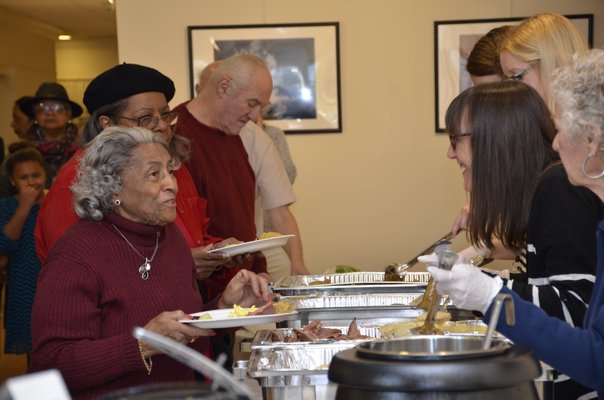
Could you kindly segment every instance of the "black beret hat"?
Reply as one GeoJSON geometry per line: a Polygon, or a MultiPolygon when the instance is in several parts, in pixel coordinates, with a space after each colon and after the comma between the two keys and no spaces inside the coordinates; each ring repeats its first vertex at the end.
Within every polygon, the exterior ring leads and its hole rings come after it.
{"type": "Polygon", "coordinates": [[[32,115],[34,115],[34,106],[44,100],[52,100],[61,101],[68,104],[70,107],[73,118],[77,117],[81,115],[83,111],[82,107],[69,99],[66,90],[61,84],[54,82],[44,82],[39,87],[36,92],[34,97],[27,100],[23,103],[23,107],[29,110],[32,115]]]}
{"type": "Polygon", "coordinates": [[[122,63],[102,73],[93,79],[85,90],[83,101],[88,111],[91,115],[99,108],[104,106],[140,93],[149,92],[160,92],[164,94],[168,102],[173,98],[175,91],[174,84],[172,80],[155,69],[137,64],[122,63]]]}

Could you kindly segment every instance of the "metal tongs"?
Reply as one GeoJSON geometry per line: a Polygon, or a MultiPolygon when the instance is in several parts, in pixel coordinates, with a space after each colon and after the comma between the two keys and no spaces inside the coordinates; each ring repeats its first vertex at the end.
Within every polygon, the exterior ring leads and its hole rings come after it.
{"type": "MultiPolygon", "coordinates": [[[[429,303],[428,311],[425,322],[422,326],[410,330],[412,334],[418,334],[425,335],[442,333],[435,327],[435,322],[438,310],[442,301],[442,297],[437,293],[433,278],[429,278],[433,285],[429,284],[420,304],[425,303],[429,303]]],[[[458,258],[458,254],[449,250],[451,245],[451,242],[447,240],[435,247],[435,252],[438,257],[438,268],[447,270],[451,270],[458,258]]]]}
{"type": "Polygon", "coordinates": [[[406,271],[417,264],[420,256],[434,252],[438,246],[441,246],[446,243],[450,246],[451,242],[450,241],[453,236],[451,232],[448,232],[438,240],[427,248],[405,263],[404,264],[394,263],[389,264],[389,267],[395,269],[398,275],[402,277],[406,271]]]}

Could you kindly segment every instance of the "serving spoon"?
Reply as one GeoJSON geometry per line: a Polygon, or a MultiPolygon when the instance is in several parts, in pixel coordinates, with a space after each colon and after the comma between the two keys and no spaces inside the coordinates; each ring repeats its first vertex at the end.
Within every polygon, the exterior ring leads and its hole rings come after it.
{"type": "MultiPolygon", "coordinates": [[[[424,323],[422,326],[410,329],[410,332],[415,335],[426,335],[442,333],[436,328],[435,323],[437,313],[441,303],[442,297],[437,293],[434,282],[429,294],[427,288],[423,298],[428,298],[429,304],[428,312],[424,323]]],[[[436,249],[436,253],[438,256],[438,268],[447,270],[451,270],[455,262],[458,258],[458,254],[449,250],[436,249]]],[[[433,283],[434,281],[432,277],[431,279],[433,283]]]]}

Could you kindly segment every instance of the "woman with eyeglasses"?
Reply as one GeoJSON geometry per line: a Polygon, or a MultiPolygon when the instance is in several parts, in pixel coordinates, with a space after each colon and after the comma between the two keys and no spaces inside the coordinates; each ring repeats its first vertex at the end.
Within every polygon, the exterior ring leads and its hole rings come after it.
{"type": "MultiPolygon", "coordinates": [[[[571,21],[561,15],[552,13],[541,13],[526,19],[510,30],[501,38],[499,60],[502,78],[521,81],[534,88],[542,96],[552,113],[555,105],[548,95],[548,89],[554,69],[558,67],[567,65],[571,62],[573,54],[584,54],[588,48],[585,40],[571,21]]],[[[501,246],[496,240],[493,246],[488,248],[483,245],[477,245],[473,248],[465,249],[464,254],[469,258],[479,261],[484,258],[507,259],[513,259],[514,255],[501,246]]],[[[468,215],[468,206],[464,206],[454,222],[451,231],[455,235],[466,228],[468,215]]]]}
{"type": "Polygon", "coordinates": [[[34,144],[43,156],[47,166],[47,187],[49,187],[62,165],[69,160],[80,146],[80,140],[77,127],[72,123],[70,119],[79,117],[83,111],[81,106],[70,100],[64,87],[56,82],[45,82],[40,85],[34,97],[26,101],[24,105],[34,116],[34,124],[27,135],[27,140],[34,144]]]}
{"type": "Polygon", "coordinates": [[[555,105],[553,100],[549,94],[549,88],[554,70],[559,67],[569,65],[574,54],[585,54],[588,49],[587,43],[575,26],[570,20],[561,15],[553,13],[541,13],[526,19],[511,31],[502,43],[500,53],[500,61],[503,73],[508,78],[522,81],[537,90],[544,99],[549,108],[553,112],[555,105]]]}
{"type": "Polygon", "coordinates": [[[229,331],[212,331],[181,323],[192,319],[190,313],[207,310],[232,308],[234,304],[249,307],[271,301],[267,281],[248,270],[239,271],[215,301],[203,304],[196,281],[195,265],[185,239],[176,224],[178,183],[174,175],[176,163],[168,143],[160,136],[140,127],[113,126],[103,130],[89,145],[79,161],[77,180],[72,186],[75,209],[81,220],[68,229],[52,249],[40,273],[32,314],[32,358],[29,371],[34,372],[55,368],[60,371],[74,400],[97,399],[109,392],[137,386],[195,381],[194,370],[145,343],[135,341],[131,329],[139,326],[200,352],[208,352],[212,342],[229,331]]]}
{"type": "MultiPolygon", "coordinates": [[[[201,280],[212,274],[216,269],[237,265],[245,260],[245,256],[230,257],[219,253],[208,253],[212,249],[240,242],[232,237],[224,240],[212,237],[207,233],[208,219],[205,213],[206,201],[198,196],[194,183],[184,163],[189,154],[189,143],[187,139],[173,133],[171,125],[177,116],[171,111],[168,103],[173,97],[175,90],[172,80],[155,69],[135,64],[124,63],[107,70],[92,80],[84,93],[84,102],[91,116],[82,133],[82,143],[86,144],[93,140],[102,130],[110,126],[141,127],[148,129],[168,142],[178,165],[175,174],[179,188],[176,200],[178,206],[176,222],[187,240],[197,267],[197,277],[201,280]]],[[[77,222],[78,218],[73,208],[73,196],[70,187],[75,180],[78,161],[84,151],[80,150],[61,170],[41,207],[35,232],[37,253],[43,263],[51,247],[68,228],[77,222]]]]}
{"type": "MultiPolygon", "coordinates": [[[[505,323],[505,315],[500,317],[497,330],[519,345],[532,349],[536,357],[586,386],[598,390],[597,394],[581,396],[582,399],[604,398],[604,302],[604,221],[600,221],[590,240],[597,238],[598,266],[594,289],[585,318],[581,325],[574,327],[548,315],[543,310],[524,300],[522,293],[510,291],[499,278],[492,278],[466,263],[461,262],[448,271],[429,266],[428,271],[435,277],[437,292],[449,297],[458,308],[483,311],[485,321],[491,317],[493,299],[500,293],[512,295],[515,305],[515,324],[510,326],[505,323]]],[[[604,96],[604,51],[595,49],[573,60],[571,64],[556,71],[551,90],[557,104],[554,119],[558,131],[552,147],[559,153],[567,178],[572,184],[586,188],[598,196],[599,201],[604,201],[604,96]]],[[[572,234],[579,226],[566,214],[573,214],[576,210],[566,207],[554,217],[569,220],[570,224],[549,232],[552,237],[562,234],[572,234]]],[[[560,252],[565,251],[568,264],[575,265],[573,253],[577,252],[576,239],[560,245],[560,252]]],[[[559,393],[556,386],[554,396],[566,399],[578,399],[577,393],[559,393]]],[[[456,109],[471,101],[473,94],[464,94],[465,99],[456,100],[456,109]]],[[[561,289],[561,283],[550,278],[551,284],[557,289],[561,289]]],[[[496,110],[491,112],[494,119],[502,113],[496,110]]],[[[478,147],[472,143],[472,150],[478,147]]],[[[473,123],[476,118],[470,117],[473,123]]],[[[475,125],[472,134],[476,132],[475,125]]]]}
{"type": "MultiPolygon", "coordinates": [[[[494,239],[500,241],[506,249],[526,258],[526,275],[503,280],[503,284],[517,293],[524,299],[544,309],[549,315],[565,321],[572,326],[581,326],[594,285],[596,266],[596,231],[598,223],[604,216],[604,207],[596,195],[585,188],[571,185],[556,152],[551,148],[556,129],[548,108],[538,93],[525,83],[510,80],[476,86],[465,91],[452,101],[446,114],[446,128],[452,142],[446,155],[457,162],[461,170],[465,189],[470,195],[467,232],[471,244],[492,247],[494,239]]],[[[572,387],[573,383],[565,382],[566,387],[557,387],[556,392],[570,394],[582,393],[587,389],[572,387]]]]}

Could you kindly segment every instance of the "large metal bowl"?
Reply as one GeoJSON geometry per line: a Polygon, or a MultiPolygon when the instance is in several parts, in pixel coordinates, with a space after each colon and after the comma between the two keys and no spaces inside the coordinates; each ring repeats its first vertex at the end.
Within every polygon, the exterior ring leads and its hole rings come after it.
{"type": "Polygon", "coordinates": [[[511,348],[509,342],[502,340],[494,340],[490,348],[483,350],[484,337],[477,336],[437,335],[425,335],[420,336],[411,336],[395,340],[366,342],[357,346],[357,355],[362,358],[390,360],[436,360],[455,359],[486,356],[502,353],[511,348]]]}

